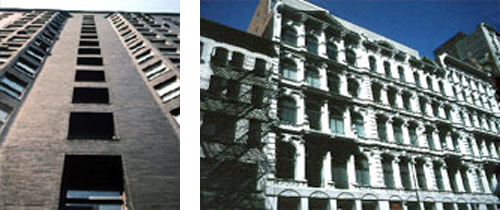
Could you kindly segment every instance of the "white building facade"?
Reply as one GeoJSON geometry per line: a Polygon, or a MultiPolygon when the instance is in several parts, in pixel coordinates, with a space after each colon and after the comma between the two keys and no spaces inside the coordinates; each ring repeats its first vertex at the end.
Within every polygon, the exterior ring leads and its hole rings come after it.
{"type": "Polygon", "coordinates": [[[489,81],[489,75],[444,53],[436,59],[420,57],[415,50],[329,14],[326,10],[299,0],[262,0],[247,31],[280,43],[279,66],[271,75],[278,85],[278,95],[271,106],[279,121],[272,139],[266,139],[267,157],[274,169],[267,177],[265,192],[267,209],[490,209],[498,209],[498,198],[492,194],[497,189],[500,147],[499,122],[500,114],[494,98],[494,88],[489,81]]]}

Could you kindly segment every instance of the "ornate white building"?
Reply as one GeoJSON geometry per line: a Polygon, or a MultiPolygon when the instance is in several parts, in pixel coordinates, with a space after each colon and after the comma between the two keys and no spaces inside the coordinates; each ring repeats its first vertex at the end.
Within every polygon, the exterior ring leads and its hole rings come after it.
{"type": "MultiPolygon", "coordinates": [[[[251,202],[246,201],[230,209],[256,209],[260,203],[263,209],[285,209],[290,210],[325,209],[376,209],[489,210],[498,209],[499,200],[493,193],[498,190],[500,159],[500,113],[494,97],[494,88],[490,82],[490,75],[462,61],[444,53],[433,59],[422,57],[415,50],[342,19],[329,14],[326,10],[301,0],[261,0],[247,31],[269,40],[268,47],[275,47],[274,53],[267,54],[270,90],[275,92],[268,98],[268,116],[264,121],[270,124],[270,130],[260,129],[259,142],[253,157],[256,171],[265,172],[264,176],[257,176],[251,202]]],[[[211,63],[221,58],[230,62],[239,60],[235,53],[221,53],[221,40],[203,38],[202,27],[202,89],[210,90],[213,85],[226,83],[212,81],[206,73],[214,70],[204,62],[211,63]]],[[[215,148],[212,138],[203,133],[214,133],[215,120],[209,121],[205,111],[202,118],[202,164],[202,177],[205,170],[203,161],[210,162],[205,148],[215,148]]],[[[234,120],[229,123],[232,133],[229,138],[239,139],[241,128],[252,131],[250,124],[234,120]]],[[[248,52],[248,46],[243,56],[248,69],[257,55],[248,52]]],[[[244,162],[250,153],[248,149],[234,160],[244,162]]],[[[240,85],[226,86],[226,95],[234,87],[240,92],[245,89],[240,85]]],[[[245,171],[233,166],[231,173],[237,177],[236,171],[245,171]]],[[[202,97],[202,109],[207,102],[202,97]]],[[[233,51],[231,45],[224,51],[233,51]]],[[[228,192],[221,197],[230,197],[228,192]]]]}

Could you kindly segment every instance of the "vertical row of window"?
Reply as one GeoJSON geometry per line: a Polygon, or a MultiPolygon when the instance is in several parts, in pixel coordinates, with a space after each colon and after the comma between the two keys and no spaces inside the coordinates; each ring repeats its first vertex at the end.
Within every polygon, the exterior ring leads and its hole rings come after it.
{"type": "MultiPolygon", "coordinates": [[[[66,155],[65,160],[62,185],[61,186],[61,196],[60,209],[99,209],[103,208],[120,210],[124,204],[123,171],[121,164],[121,157],[117,156],[100,156],[66,155]]],[[[91,69],[86,70],[80,69],[76,69],[75,80],[80,87],[74,87],[72,101],[73,104],[109,104],[109,97],[108,88],[102,87],[82,87],[83,84],[98,83],[105,82],[105,75],[102,69],[103,61],[100,52],[99,44],[94,17],[93,15],[84,15],[83,18],[77,62],[78,68],[84,66],[91,69]]],[[[110,140],[115,139],[113,113],[109,112],[71,112],[69,122],[68,139],[77,140],[110,140]]]]}
{"type": "MultiPolygon", "coordinates": [[[[164,43],[161,45],[170,45],[169,42],[162,38],[157,36],[149,29],[147,29],[145,24],[148,24],[154,28],[163,27],[158,25],[150,17],[139,14],[139,15],[123,14],[123,16],[136,28],[137,32],[125,22],[119,15],[116,14],[110,17],[112,22],[139,66],[147,79],[157,84],[153,87],[156,93],[163,102],[166,103],[180,96],[180,80],[178,76],[172,75],[160,82],[154,80],[172,71],[167,67],[163,61],[151,48],[146,45],[145,40],[141,39],[141,34],[148,39],[154,45],[157,43],[164,43]],[[142,23],[139,22],[140,19],[142,23]]],[[[180,115],[180,108],[178,107],[170,110],[170,113],[175,120],[179,123],[180,115]]],[[[173,57],[169,59],[173,62],[173,57]]],[[[174,62],[174,63],[179,67],[178,63],[174,62]]]]}

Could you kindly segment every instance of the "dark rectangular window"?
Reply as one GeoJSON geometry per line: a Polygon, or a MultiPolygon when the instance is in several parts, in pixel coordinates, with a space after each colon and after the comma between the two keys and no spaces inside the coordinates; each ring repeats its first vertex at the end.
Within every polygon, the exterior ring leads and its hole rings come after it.
{"type": "Polygon", "coordinates": [[[101,54],[101,52],[100,48],[79,48],[78,50],[78,54],[97,54],[97,55],[101,54]]]}
{"type": "Polygon", "coordinates": [[[64,166],[62,179],[59,210],[97,209],[121,210],[124,204],[124,187],[122,161],[120,156],[102,156],[80,155],[65,155],[64,166]]]}
{"type": "Polygon", "coordinates": [[[81,34],[80,39],[98,39],[98,36],[96,35],[82,35],[81,34]]]}
{"type": "Polygon", "coordinates": [[[82,70],[77,70],[76,73],[75,77],[75,81],[84,82],[104,82],[105,80],[105,78],[104,71],[100,71],[82,70]]]}
{"type": "Polygon", "coordinates": [[[95,41],[83,40],[79,42],[79,46],[99,46],[99,42],[97,41],[95,41]]]}
{"type": "Polygon", "coordinates": [[[94,103],[105,104],[109,103],[109,96],[108,89],[106,88],[95,88],[79,87],[75,87],[73,92],[73,96],[72,103],[94,103]]]}
{"type": "Polygon", "coordinates": [[[107,139],[111,140],[114,136],[114,130],[113,113],[101,113],[79,112],[74,112],[70,114],[69,127],[68,139],[107,139]]]}
{"type": "Polygon", "coordinates": [[[85,65],[98,66],[102,66],[103,64],[103,59],[100,57],[78,57],[77,60],[77,65],[85,65]]]}

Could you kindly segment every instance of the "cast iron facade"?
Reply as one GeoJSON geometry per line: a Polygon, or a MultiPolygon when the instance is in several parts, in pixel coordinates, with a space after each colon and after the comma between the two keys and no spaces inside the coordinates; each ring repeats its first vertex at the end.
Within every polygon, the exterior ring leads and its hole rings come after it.
{"type": "MultiPolygon", "coordinates": [[[[500,158],[500,113],[494,97],[494,89],[490,79],[490,74],[446,53],[438,54],[435,59],[420,56],[416,50],[332,15],[326,10],[301,0],[261,0],[247,32],[260,36],[266,46],[274,46],[273,54],[267,54],[277,67],[269,68],[269,83],[275,87],[270,90],[267,117],[271,129],[258,139],[260,152],[265,154],[265,175],[255,176],[257,184],[245,199],[223,191],[232,187],[222,184],[210,196],[225,198],[238,206],[224,206],[227,202],[203,203],[204,193],[202,186],[202,206],[206,209],[391,209],[497,209],[499,201],[494,194],[498,189],[500,158]]],[[[260,42],[242,46],[223,38],[221,34],[208,34],[202,23],[201,81],[203,90],[216,90],[222,94],[234,94],[234,82],[214,82],[213,64],[221,60],[231,63],[238,63],[242,56],[249,70],[257,56],[252,54],[260,42]]],[[[220,117],[206,121],[207,112],[202,110],[202,148],[214,140],[209,136],[203,136],[208,132],[226,136],[224,145],[235,142],[240,130],[251,130],[249,125],[220,117]],[[231,130],[214,132],[213,125],[224,121],[231,130]]],[[[202,174],[209,169],[203,162],[211,160],[202,149],[202,174]]],[[[232,174],[241,170],[228,164],[221,164],[232,174]]],[[[239,40],[256,38],[235,33],[239,40]]],[[[241,160],[231,152],[222,157],[241,160]]],[[[262,171],[255,167],[253,173],[262,171]]]]}

